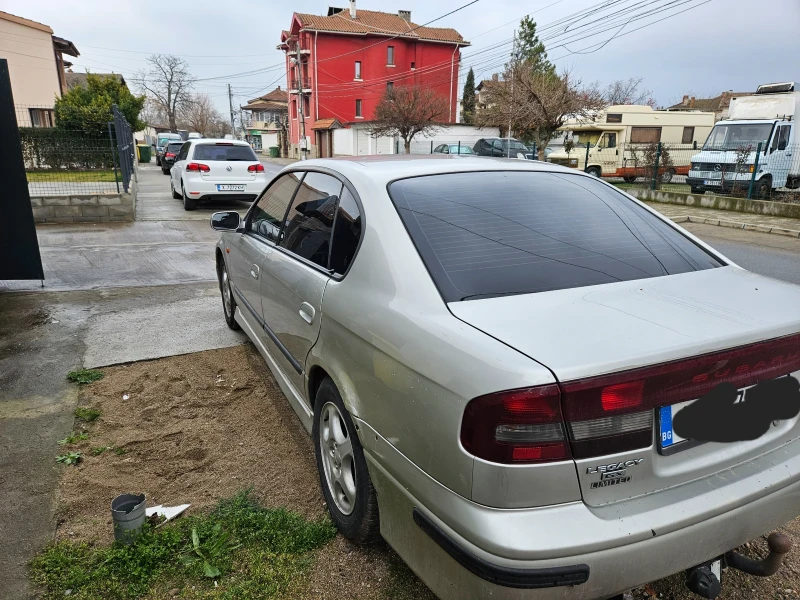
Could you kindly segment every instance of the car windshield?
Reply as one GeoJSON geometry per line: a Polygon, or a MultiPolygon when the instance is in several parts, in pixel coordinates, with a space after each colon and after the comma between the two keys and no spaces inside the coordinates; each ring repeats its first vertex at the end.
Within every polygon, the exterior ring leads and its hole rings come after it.
{"type": "Polygon", "coordinates": [[[732,123],[728,124],[716,124],[703,147],[704,150],[736,150],[742,147],[752,145],[754,150],[759,143],[766,144],[773,127],[772,123],[732,123]]]}
{"type": "Polygon", "coordinates": [[[508,172],[478,172],[436,175],[399,180],[389,185],[389,194],[441,294],[447,302],[506,295],[523,294],[663,276],[718,267],[723,264],[662,220],[604,183],[583,176],[557,173],[512,171],[508,172]]]}
{"type": "Polygon", "coordinates": [[[603,132],[595,130],[587,130],[585,131],[575,132],[572,137],[573,143],[577,146],[585,147],[588,141],[590,146],[594,147],[599,139],[603,132]]]}
{"type": "Polygon", "coordinates": [[[183,145],[183,142],[178,142],[176,143],[170,143],[167,145],[166,152],[174,153],[177,154],[180,150],[183,145]]]}
{"type": "Polygon", "coordinates": [[[166,145],[175,139],[176,138],[158,138],[158,142],[157,145],[160,146],[164,146],[166,145]]]}
{"type": "Polygon", "coordinates": [[[193,158],[197,160],[218,161],[257,161],[259,160],[250,146],[241,144],[235,145],[231,143],[218,143],[214,144],[199,144],[195,146],[193,158]]]}
{"type": "Polygon", "coordinates": [[[449,145],[449,152],[455,154],[473,154],[472,148],[464,145],[459,146],[458,144],[454,145],[449,145]]]}

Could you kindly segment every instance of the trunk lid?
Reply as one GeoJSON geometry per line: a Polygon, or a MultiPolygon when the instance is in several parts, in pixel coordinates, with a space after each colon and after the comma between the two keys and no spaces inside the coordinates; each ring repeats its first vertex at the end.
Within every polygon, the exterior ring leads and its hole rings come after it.
{"type": "MultiPolygon", "coordinates": [[[[557,291],[448,303],[454,316],[512,347],[551,369],[560,383],[569,382],[714,353],[800,332],[800,288],[730,266],[682,274],[557,291]]],[[[575,460],[584,501],[594,506],[655,492],[714,475],[776,448],[800,435],[797,417],[779,422],[759,438],[749,442],[688,444],[661,451],[656,437],[659,433],[659,410],[653,410],[653,433],[650,447],[575,460]],[[609,484],[598,484],[606,470],[622,481],[609,484]]]]}
{"type": "Polygon", "coordinates": [[[209,167],[210,171],[201,173],[203,179],[211,181],[230,181],[231,183],[253,181],[256,177],[256,173],[247,171],[249,166],[257,163],[241,161],[216,161],[208,160],[203,162],[209,167]]]}

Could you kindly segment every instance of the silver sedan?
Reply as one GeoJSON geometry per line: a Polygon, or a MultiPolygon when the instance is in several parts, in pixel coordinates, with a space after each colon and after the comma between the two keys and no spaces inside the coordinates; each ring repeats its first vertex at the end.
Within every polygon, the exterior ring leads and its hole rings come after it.
{"type": "Polygon", "coordinates": [[[787,540],[772,535],[769,563],[748,562],[731,549],[798,516],[800,491],[800,288],[747,272],[656,212],[603,181],[549,163],[451,156],[397,157],[310,160],[286,167],[258,198],[242,222],[237,213],[215,213],[211,226],[223,231],[215,252],[225,318],[230,327],[243,329],[266,360],[303,425],[313,436],[321,486],[333,521],[345,537],[362,543],[382,536],[440,598],[606,599],[640,584],[687,569],[690,588],[714,598],[725,566],[763,575],[778,565],[787,540]]]}

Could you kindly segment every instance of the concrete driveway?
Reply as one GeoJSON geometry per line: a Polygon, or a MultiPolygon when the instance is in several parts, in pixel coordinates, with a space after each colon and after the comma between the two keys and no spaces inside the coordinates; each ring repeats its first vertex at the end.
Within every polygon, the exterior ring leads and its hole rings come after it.
{"type": "MultiPolygon", "coordinates": [[[[172,198],[170,190],[170,177],[162,173],[161,169],[153,162],[148,164],[140,165],[138,172],[139,192],[137,197],[136,214],[136,219],[144,221],[202,220],[207,222],[211,214],[218,211],[237,210],[242,216],[249,209],[250,202],[225,201],[212,204],[201,203],[195,211],[184,211],[182,201],[172,198]]],[[[283,168],[283,164],[264,160],[265,171],[269,180],[283,168]]]]}

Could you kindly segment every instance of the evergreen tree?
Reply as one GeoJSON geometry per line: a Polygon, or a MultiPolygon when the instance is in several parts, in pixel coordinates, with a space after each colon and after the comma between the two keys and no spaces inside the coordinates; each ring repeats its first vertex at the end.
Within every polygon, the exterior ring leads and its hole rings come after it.
{"type": "Polygon", "coordinates": [[[520,22],[515,46],[515,50],[512,54],[512,65],[517,65],[524,64],[534,72],[538,72],[549,75],[555,75],[555,66],[548,60],[548,56],[544,45],[539,38],[536,29],[536,22],[526,15],[520,22]]]}
{"type": "Polygon", "coordinates": [[[145,100],[144,96],[134,96],[119,78],[89,74],[85,85],[76,85],[55,102],[56,127],[90,132],[100,136],[108,136],[107,123],[113,119],[112,104],[116,104],[134,131],[140,131],[145,125],[139,120],[139,115],[144,105],[145,100]]]}
{"type": "Polygon", "coordinates": [[[463,90],[462,107],[462,121],[467,124],[473,124],[475,119],[476,100],[475,93],[474,71],[470,67],[463,90]]]}

